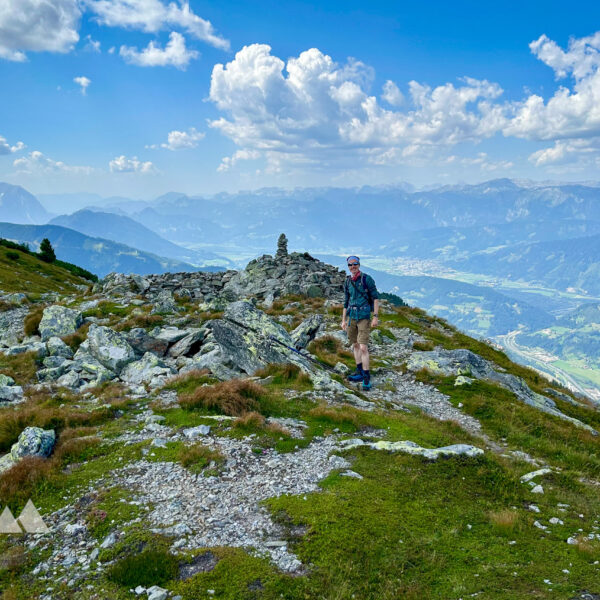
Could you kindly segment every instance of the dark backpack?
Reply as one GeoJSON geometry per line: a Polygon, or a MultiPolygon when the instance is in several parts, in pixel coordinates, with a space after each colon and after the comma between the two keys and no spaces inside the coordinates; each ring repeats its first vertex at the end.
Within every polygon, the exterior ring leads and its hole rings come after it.
{"type": "Polygon", "coordinates": [[[369,305],[371,312],[375,311],[374,310],[374,300],[371,296],[369,289],[366,284],[366,274],[361,272],[361,276],[359,280],[361,284],[361,288],[357,287],[356,283],[352,280],[351,276],[347,276],[345,285],[347,289],[350,284],[359,292],[364,299],[366,299],[369,305]]]}

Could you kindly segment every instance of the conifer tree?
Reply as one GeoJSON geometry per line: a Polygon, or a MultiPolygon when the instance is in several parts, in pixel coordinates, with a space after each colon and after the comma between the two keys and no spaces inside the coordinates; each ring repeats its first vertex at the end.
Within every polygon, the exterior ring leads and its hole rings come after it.
{"type": "Polygon", "coordinates": [[[56,260],[56,256],[53,248],[48,238],[44,238],[40,244],[40,247],[38,255],[40,259],[46,262],[51,263],[56,260]]]}

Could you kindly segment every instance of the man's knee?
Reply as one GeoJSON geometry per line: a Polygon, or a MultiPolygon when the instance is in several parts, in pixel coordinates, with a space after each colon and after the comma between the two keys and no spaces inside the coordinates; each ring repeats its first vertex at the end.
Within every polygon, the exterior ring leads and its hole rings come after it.
{"type": "Polygon", "coordinates": [[[366,344],[359,344],[360,350],[363,353],[367,353],[368,355],[368,345],[366,344]]]}

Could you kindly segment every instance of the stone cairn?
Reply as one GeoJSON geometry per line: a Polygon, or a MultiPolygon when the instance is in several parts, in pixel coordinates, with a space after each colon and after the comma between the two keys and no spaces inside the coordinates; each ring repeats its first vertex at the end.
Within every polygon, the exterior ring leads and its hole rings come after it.
{"type": "Polygon", "coordinates": [[[288,250],[287,248],[288,240],[284,233],[281,233],[278,239],[277,246],[277,250],[275,258],[278,259],[282,259],[288,256],[288,250]]]}

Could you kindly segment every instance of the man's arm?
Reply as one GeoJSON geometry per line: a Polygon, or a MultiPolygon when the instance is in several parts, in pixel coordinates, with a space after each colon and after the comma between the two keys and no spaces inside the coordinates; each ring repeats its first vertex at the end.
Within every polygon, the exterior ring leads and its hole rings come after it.
{"type": "Polygon", "coordinates": [[[347,309],[345,306],[343,309],[343,313],[341,327],[344,330],[346,330],[347,326],[346,315],[347,317],[347,309]]]}
{"type": "Polygon", "coordinates": [[[374,300],[374,314],[371,325],[372,327],[376,327],[379,323],[378,319],[379,311],[379,299],[377,298],[375,299],[374,300]]]}

